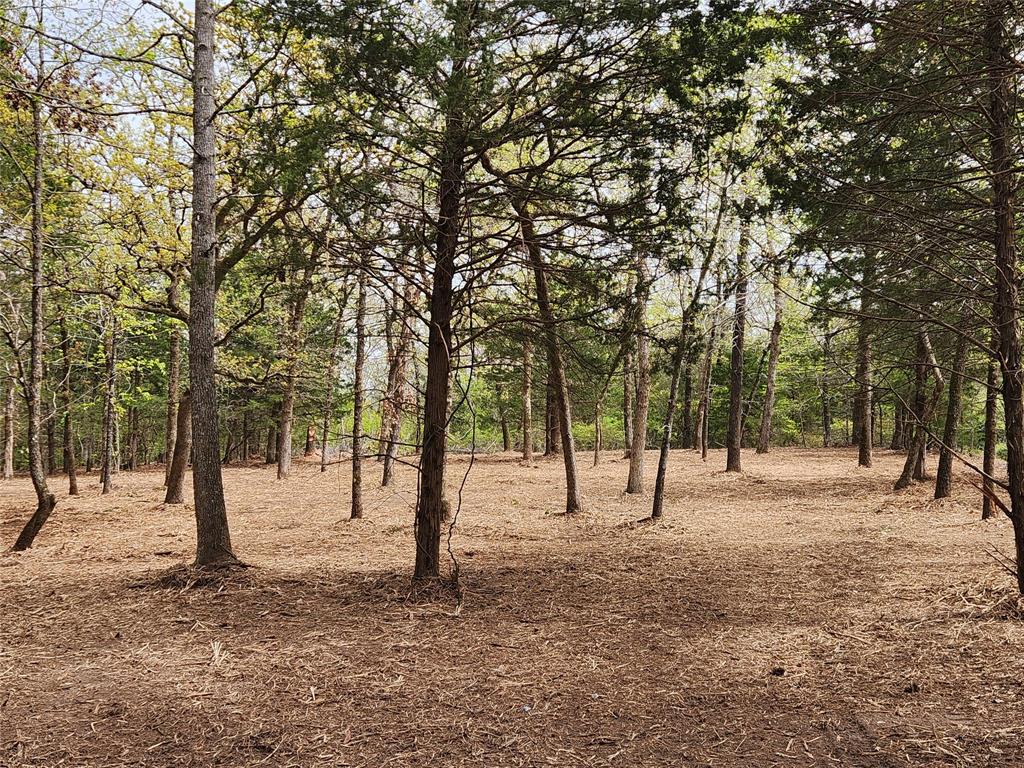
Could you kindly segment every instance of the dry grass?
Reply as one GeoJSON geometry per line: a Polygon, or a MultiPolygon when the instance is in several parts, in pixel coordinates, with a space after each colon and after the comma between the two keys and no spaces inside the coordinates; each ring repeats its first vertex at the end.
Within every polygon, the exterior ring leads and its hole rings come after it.
{"type": "MultiPolygon", "coordinates": [[[[955,500],[932,502],[930,486],[891,493],[900,458],[882,455],[873,470],[858,470],[852,453],[793,451],[746,457],[743,477],[721,474],[724,457],[713,452],[708,466],[688,452],[674,454],[664,524],[639,526],[650,499],[622,496],[626,464],[610,455],[600,467],[583,469],[587,515],[564,519],[560,463],[545,460],[524,468],[508,456],[479,460],[470,476],[452,545],[461,567],[465,603],[409,595],[414,474],[404,467],[395,493],[372,489],[363,522],[347,521],[348,469],[302,466],[283,484],[264,468],[229,468],[226,477],[235,547],[252,568],[208,580],[181,566],[192,554],[191,508],[161,505],[161,472],[120,475],[117,493],[101,498],[91,481],[82,499],[63,499],[32,552],[0,556],[0,763],[13,766],[783,766],[1024,765],[1024,624],[1010,582],[988,552],[1012,547],[1006,521],[979,522],[977,491],[961,480],[955,500]]],[[[0,535],[10,543],[31,506],[30,486],[20,480],[0,486],[0,535]]],[[[451,476],[459,480],[467,464],[456,459],[451,476]]]]}

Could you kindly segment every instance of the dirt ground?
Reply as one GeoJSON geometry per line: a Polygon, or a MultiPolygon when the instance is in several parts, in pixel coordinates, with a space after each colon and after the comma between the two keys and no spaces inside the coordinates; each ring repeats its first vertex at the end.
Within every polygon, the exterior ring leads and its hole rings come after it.
{"type": "MultiPolygon", "coordinates": [[[[564,518],[561,464],[547,459],[524,467],[512,456],[478,458],[466,483],[451,546],[460,568],[464,597],[410,595],[415,471],[403,467],[395,492],[376,489],[378,464],[368,466],[366,520],[348,521],[349,473],[344,464],[324,473],[301,463],[284,483],[262,466],[225,470],[235,550],[251,567],[214,583],[192,583],[183,567],[194,547],[191,506],[163,506],[160,470],[120,475],[115,493],[101,498],[94,477],[85,481],[81,499],[64,498],[30,553],[0,555],[0,764],[12,766],[745,766],[1024,766],[1024,622],[1009,578],[992,556],[1013,547],[1008,521],[979,521],[979,494],[963,475],[953,500],[932,501],[930,485],[892,493],[901,457],[882,453],[871,470],[859,470],[851,451],[777,450],[768,456],[745,455],[743,476],[723,474],[724,455],[713,451],[706,466],[691,452],[673,453],[664,523],[640,526],[650,498],[623,495],[627,463],[610,453],[596,469],[582,456],[586,515],[564,518]]],[[[0,536],[12,543],[31,506],[31,485],[23,478],[0,486],[0,536]]],[[[451,463],[452,482],[458,484],[469,463],[461,457],[451,463]]],[[[649,486],[657,456],[647,455],[649,486]]]]}

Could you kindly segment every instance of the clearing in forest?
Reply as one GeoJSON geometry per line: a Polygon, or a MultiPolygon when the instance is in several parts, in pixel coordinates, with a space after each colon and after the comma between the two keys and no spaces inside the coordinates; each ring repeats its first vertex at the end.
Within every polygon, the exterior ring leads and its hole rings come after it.
{"type": "MultiPolygon", "coordinates": [[[[782,766],[1021,765],[1024,761],[1024,633],[1011,577],[1000,571],[990,552],[1013,549],[1007,520],[980,521],[979,492],[961,475],[951,499],[932,501],[930,484],[891,492],[903,456],[879,454],[872,469],[858,469],[852,451],[779,450],[745,458],[743,475],[725,475],[722,451],[703,464],[693,452],[673,452],[663,524],[636,524],[648,512],[649,498],[622,495],[626,464],[610,452],[600,466],[581,468],[586,515],[565,518],[562,463],[543,459],[524,467],[510,455],[478,457],[465,487],[451,548],[459,563],[465,600],[409,595],[415,472],[402,466],[395,489],[367,491],[363,521],[348,521],[349,467],[298,464],[286,482],[261,465],[224,471],[233,537],[238,554],[253,566],[212,583],[193,583],[179,566],[194,555],[192,507],[162,505],[162,470],[120,474],[114,494],[100,497],[93,477],[85,478],[81,499],[60,498],[55,514],[31,551],[0,556],[2,723],[0,763],[15,766],[782,766]]],[[[10,543],[34,498],[27,478],[0,485],[3,541],[10,543]]],[[[469,465],[460,457],[449,464],[453,485],[469,465]]]]}

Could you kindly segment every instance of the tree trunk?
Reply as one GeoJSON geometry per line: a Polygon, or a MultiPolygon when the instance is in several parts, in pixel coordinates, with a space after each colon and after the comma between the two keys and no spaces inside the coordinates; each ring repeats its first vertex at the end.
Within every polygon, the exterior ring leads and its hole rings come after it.
{"type": "Polygon", "coordinates": [[[332,420],[333,400],[335,388],[335,368],[337,364],[338,346],[343,326],[344,312],[347,296],[339,300],[337,315],[332,335],[331,345],[328,364],[325,373],[324,387],[325,391],[325,399],[322,426],[322,435],[320,472],[326,472],[328,464],[328,459],[330,432],[332,420]]]}
{"type": "Polygon", "coordinates": [[[308,457],[314,455],[316,444],[316,426],[312,422],[307,425],[306,437],[303,456],[308,457]]]}
{"type": "Polygon", "coordinates": [[[750,234],[749,212],[744,211],[737,251],[735,297],[735,310],[732,345],[730,361],[730,392],[729,415],[726,444],[727,450],[727,459],[726,472],[741,472],[741,454],[743,410],[743,372],[748,276],[748,254],[750,234]]]}
{"type": "Polygon", "coordinates": [[[992,501],[992,496],[995,492],[995,484],[990,478],[994,477],[997,441],[998,398],[999,393],[998,380],[998,363],[994,358],[989,360],[987,368],[985,410],[983,468],[985,475],[983,479],[984,488],[982,518],[987,519],[995,516],[996,508],[992,501]]]}
{"type": "Polygon", "coordinates": [[[829,376],[829,362],[831,358],[831,344],[832,334],[826,326],[824,333],[821,381],[820,387],[821,393],[821,403],[823,447],[827,448],[833,446],[832,429],[831,394],[829,376]]]}
{"type": "Polygon", "coordinates": [[[534,274],[538,307],[544,327],[544,337],[547,348],[550,376],[554,389],[566,482],[566,515],[583,511],[581,492],[579,488],[575,449],[571,426],[572,422],[570,398],[567,379],[556,330],[556,321],[549,295],[546,268],[527,203],[515,200],[514,205],[517,214],[524,243],[534,274]]]}
{"type": "Polygon", "coordinates": [[[958,343],[952,371],[950,377],[945,425],[936,478],[935,498],[945,498],[951,496],[952,482],[953,452],[956,448],[961,415],[962,388],[968,357],[968,338],[962,335],[958,343]]]}
{"type": "Polygon", "coordinates": [[[169,462],[169,471],[166,483],[165,504],[180,504],[184,502],[183,491],[183,485],[191,451],[191,399],[190,392],[186,389],[179,397],[176,416],[176,438],[172,456],[169,462]]]}
{"type": "Polygon", "coordinates": [[[504,404],[504,388],[499,382],[496,386],[497,412],[502,435],[503,447],[503,452],[510,452],[512,447],[509,427],[504,404]]]}
{"type": "Polygon", "coordinates": [[[927,426],[931,421],[945,385],[945,381],[936,359],[926,330],[922,328],[918,333],[918,350],[919,360],[915,379],[916,389],[913,437],[903,470],[894,487],[897,490],[908,487],[912,480],[925,480],[924,462],[928,439],[927,426]],[[925,390],[929,367],[934,379],[933,393],[929,399],[926,395],[925,390]]]}
{"type": "Polygon", "coordinates": [[[637,371],[636,406],[630,450],[630,461],[626,489],[626,494],[642,493],[644,489],[644,457],[646,448],[651,379],[651,370],[649,344],[646,319],[648,298],[650,287],[650,274],[646,258],[638,251],[636,261],[636,282],[634,327],[636,332],[637,371]]]}
{"type": "Polygon", "coordinates": [[[101,494],[108,494],[112,489],[112,479],[115,471],[116,453],[116,375],[117,353],[117,321],[114,309],[111,306],[109,325],[105,340],[104,404],[102,425],[103,447],[101,470],[101,494]]]}
{"type": "Polygon", "coordinates": [[[217,238],[215,209],[217,198],[216,182],[215,83],[214,51],[215,39],[215,10],[212,0],[196,0],[194,6],[193,114],[192,223],[189,346],[194,501],[197,535],[195,564],[200,567],[237,564],[237,559],[232,550],[221,471],[215,355],[216,329],[216,270],[217,238]]]}
{"type": "Polygon", "coordinates": [[[634,380],[634,369],[632,347],[628,345],[623,358],[623,402],[624,458],[631,458],[631,454],[634,431],[633,417],[634,413],[633,388],[634,380]]]}
{"type": "Polygon", "coordinates": [[[781,266],[777,259],[773,265],[773,276],[774,319],[769,338],[769,352],[766,376],[766,388],[759,430],[757,453],[764,454],[769,452],[775,396],[776,373],[781,350],[781,338],[783,327],[783,313],[784,305],[781,284],[781,266]]]}
{"type": "Polygon", "coordinates": [[[1008,43],[1006,30],[1013,7],[1008,0],[989,0],[985,36],[990,106],[987,112],[991,155],[989,172],[991,181],[995,235],[995,263],[996,285],[995,324],[999,334],[1000,367],[1002,372],[1010,515],[1014,530],[1018,590],[1024,594],[1024,375],[1019,322],[1020,274],[1015,241],[1015,205],[1017,149],[1013,144],[1017,131],[1014,105],[1017,95],[1013,90],[1019,65],[1008,43]]]}
{"type": "Polygon", "coordinates": [[[693,355],[692,350],[688,350],[684,369],[683,382],[683,394],[681,436],[681,448],[694,448],[693,399],[693,355]]]}
{"type": "MultiPolygon", "coordinates": [[[[56,502],[55,496],[49,490],[43,464],[40,440],[41,434],[42,401],[41,396],[43,373],[45,317],[44,312],[44,293],[45,289],[43,207],[44,182],[43,175],[43,124],[41,99],[37,95],[31,99],[33,139],[33,159],[31,229],[31,320],[30,361],[26,387],[29,428],[29,471],[37,499],[36,510],[22,530],[13,547],[16,552],[28,549],[54,509],[56,502]]],[[[42,43],[39,37],[36,88],[38,94],[44,78],[42,43]]],[[[40,9],[37,13],[37,22],[41,25],[42,13],[40,9]]]]}
{"type": "Polygon", "coordinates": [[[413,306],[416,299],[416,287],[412,280],[406,279],[402,300],[403,306],[400,321],[402,325],[392,359],[389,366],[388,387],[382,406],[381,432],[384,439],[382,458],[384,463],[382,475],[382,487],[387,487],[393,484],[394,469],[398,454],[401,437],[401,424],[406,405],[408,382],[407,371],[413,348],[413,325],[414,311],[413,306]]]}
{"type": "MultiPolygon", "coordinates": [[[[165,422],[164,458],[165,470],[165,487],[170,476],[171,464],[177,432],[177,412],[178,408],[181,373],[181,331],[177,320],[172,320],[169,332],[167,407],[165,422]]],[[[175,295],[178,291],[173,282],[170,294],[175,295]]]]}
{"type": "Polygon", "coordinates": [[[533,345],[531,339],[525,339],[523,347],[523,383],[522,406],[522,423],[521,427],[522,437],[522,461],[530,462],[533,458],[532,419],[532,395],[533,369],[532,365],[533,345]]]}
{"type": "Polygon", "coordinates": [[[7,480],[13,479],[14,473],[16,402],[16,383],[14,377],[8,377],[4,405],[4,415],[3,460],[2,479],[7,480]]]}
{"type": "Polygon", "coordinates": [[[894,407],[894,411],[893,415],[894,419],[893,432],[890,446],[890,450],[896,451],[904,448],[904,437],[905,409],[899,397],[897,397],[894,407]]]}
{"type": "Polygon", "coordinates": [[[364,382],[366,335],[367,280],[365,268],[359,270],[357,307],[355,327],[356,337],[353,389],[353,405],[351,498],[350,519],[358,519],[363,517],[362,483],[364,382]]]}
{"type": "Polygon", "coordinates": [[[545,419],[545,456],[561,454],[561,445],[559,428],[558,403],[555,394],[555,385],[549,368],[546,384],[545,419]]]}
{"type": "Polygon", "coordinates": [[[277,460],[276,455],[277,438],[276,419],[275,417],[275,423],[268,426],[267,435],[267,440],[265,452],[265,464],[275,464],[277,460]]]}
{"type": "Polygon", "coordinates": [[[72,415],[71,345],[64,316],[62,314],[59,319],[60,343],[62,359],[62,401],[61,405],[64,412],[63,429],[63,460],[65,471],[68,477],[69,495],[76,497],[79,493],[77,479],[76,459],[74,442],[75,438],[72,415]]]}
{"type": "Polygon", "coordinates": [[[302,340],[302,329],[306,305],[318,259],[319,248],[315,246],[306,262],[298,285],[290,303],[288,323],[285,332],[284,346],[287,361],[281,407],[279,415],[277,452],[277,478],[281,480],[286,479],[290,472],[292,461],[292,433],[294,422],[294,408],[299,371],[300,356],[302,340]]]}
{"type": "Polygon", "coordinates": [[[684,321],[673,357],[671,379],[668,392],[668,399],[662,427],[662,433],[653,499],[651,518],[655,520],[662,518],[663,514],[663,508],[664,488],[666,479],[668,458],[671,441],[672,427],[677,398],[679,381],[688,342],[689,330],[684,321]]]}

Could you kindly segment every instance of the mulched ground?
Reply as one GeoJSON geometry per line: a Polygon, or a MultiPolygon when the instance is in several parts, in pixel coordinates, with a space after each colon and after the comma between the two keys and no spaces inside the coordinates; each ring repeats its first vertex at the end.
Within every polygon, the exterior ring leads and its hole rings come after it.
{"type": "MultiPolygon", "coordinates": [[[[640,524],[650,498],[622,495],[627,464],[613,454],[583,471],[586,515],[565,519],[559,461],[522,466],[511,456],[478,458],[469,476],[451,545],[460,567],[463,596],[410,594],[414,472],[403,467],[396,491],[368,490],[365,521],[348,521],[349,473],[343,464],[324,474],[301,462],[287,482],[261,466],[225,470],[235,549],[252,567],[218,579],[197,579],[184,566],[194,545],[191,507],[162,505],[161,470],[120,475],[116,492],[102,498],[92,477],[78,500],[63,498],[33,551],[0,556],[0,764],[15,766],[738,766],[1021,766],[1024,761],[1024,623],[1011,581],[992,556],[1013,548],[1008,521],[981,522],[979,493],[961,476],[954,499],[934,502],[930,485],[892,493],[901,457],[882,453],[871,470],[859,470],[850,451],[777,450],[768,456],[746,455],[744,476],[725,475],[718,451],[704,464],[691,452],[673,453],[664,523],[640,524]]],[[[11,543],[31,507],[31,485],[21,479],[0,485],[0,537],[11,543]]],[[[469,463],[462,457],[451,463],[451,481],[459,482],[469,463]]],[[[363,472],[373,487],[378,466],[363,472]]]]}

